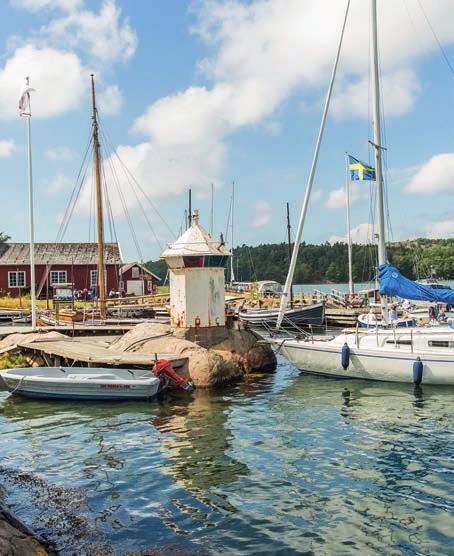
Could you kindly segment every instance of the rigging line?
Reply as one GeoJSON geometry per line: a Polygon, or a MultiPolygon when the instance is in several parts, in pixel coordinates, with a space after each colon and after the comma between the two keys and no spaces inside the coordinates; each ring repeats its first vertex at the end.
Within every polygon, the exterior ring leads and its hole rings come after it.
{"type": "MultiPolygon", "coordinates": [[[[230,223],[232,208],[232,198],[231,196],[230,201],[227,220],[225,231],[225,235],[224,238],[227,243],[228,239],[228,232],[230,227],[230,223]]],[[[233,245],[232,248],[233,250],[233,245]]]]}
{"type": "Polygon", "coordinates": [[[80,196],[81,191],[85,180],[86,172],[89,166],[87,166],[81,180],[74,198],[74,200],[71,207],[68,204],[68,209],[65,213],[63,220],[58,233],[56,243],[60,243],[62,242],[68,228],[71,219],[80,196]]]}
{"type": "Polygon", "coordinates": [[[144,190],[132,173],[120,157],[117,151],[113,146],[113,144],[102,122],[99,122],[100,126],[101,132],[106,143],[109,147],[111,152],[118,160],[124,171],[136,185],[139,189],[152,208],[156,213],[161,221],[173,237],[177,239],[175,232],[171,229],[167,222],[163,217],[152,200],[144,190]]]}
{"type": "MultiPolygon", "coordinates": [[[[92,141],[92,139],[90,136],[85,152],[82,162],[77,175],[75,183],[73,188],[63,216],[62,221],[58,230],[56,238],[56,243],[60,243],[62,238],[60,237],[66,221],[70,207],[73,202],[75,193],[77,189],[79,190],[76,196],[75,202],[77,201],[77,197],[80,191],[79,178],[80,180],[81,173],[84,168],[88,153],[90,149],[92,141]]],[[[86,171],[86,167],[84,171],[84,175],[85,177],[86,171]]],[[[84,177],[83,178],[81,181],[83,182],[84,177]]]]}
{"type": "Polygon", "coordinates": [[[127,221],[134,244],[138,255],[139,255],[140,261],[143,261],[143,257],[134,227],[132,221],[130,213],[127,207],[123,192],[121,188],[119,180],[114,167],[112,163],[111,157],[108,157],[103,160],[109,165],[113,183],[114,184],[121,202],[127,221]]]}
{"type": "MultiPolygon", "coordinates": [[[[152,223],[147,214],[144,206],[140,199],[136,189],[136,184],[130,179],[126,173],[125,174],[126,178],[134,194],[145,220],[153,235],[156,243],[162,251],[164,250],[163,246],[156,233],[152,223]]],[[[102,137],[107,143],[107,139],[104,134],[103,130],[101,130],[102,137]]]]}
{"type": "Polygon", "coordinates": [[[431,31],[438,46],[447,65],[452,74],[454,74],[454,68],[449,59],[439,39],[428,17],[426,12],[423,7],[421,0],[417,0],[418,3],[426,21],[431,31]]]}
{"type": "MultiPolygon", "coordinates": [[[[107,210],[108,214],[108,220],[109,230],[111,238],[111,242],[118,245],[118,240],[116,228],[112,210],[112,206],[109,195],[105,173],[104,164],[102,167],[103,183],[106,201],[107,210]]],[[[116,270],[115,275],[115,282],[118,291],[119,289],[119,276],[120,272],[119,264],[115,263],[116,270]]]]}

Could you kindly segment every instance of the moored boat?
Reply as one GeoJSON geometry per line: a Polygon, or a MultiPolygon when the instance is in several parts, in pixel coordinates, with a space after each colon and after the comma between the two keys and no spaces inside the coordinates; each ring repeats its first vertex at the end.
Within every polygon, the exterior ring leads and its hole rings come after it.
{"type": "Polygon", "coordinates": [[[305,338],[288,338],[271,340],[278,349],[280,353],[299,369],[308,373],[334,377],[367,379],[367,380],[444,385],[454,385],[454,330],[447,326],[435,328],[403,328],[391,330],[380,329],[365,331],[348,330],[336,337],[317,337],[309,335],[305,338]]]}
{"type": "MultiPolygon", "coordinates": [[[[324,322],[324,303],[317,303],[285,310],[283,326],[290,324],[299,326],[304,325],[322,326],[324,322]]],[[[279,310],[277,309],[265,309],[251,308],[253,309],[239,311],[238,316],[241,321],[251,325],[276,326],[279,310]]]]}
{"type": "Polygon", "coordinates": [[[184,390],[191,391],[193,386],[174,371],[170,362],[164,358],[155,362],[153,369],[113,368],[63,367],[16,368],[5,371],[0,374],[8,390],[13,394],[21,395],[26,397],[89,400],[142,400],[151,399],[166,387],[170,380],[184,390]]]}

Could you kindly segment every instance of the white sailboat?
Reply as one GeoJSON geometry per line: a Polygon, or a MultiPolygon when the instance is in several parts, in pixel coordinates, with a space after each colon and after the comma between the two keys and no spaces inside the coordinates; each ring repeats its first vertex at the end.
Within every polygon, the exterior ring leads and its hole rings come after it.
{"type": "MultiPolygon", "coordinates": [[[[346,330],[339,336],[316,337],[309,334],[295,338],[275,338],[270,340],[286,358],[299,369],[310,373],[327,376],[368,379],[383,381],[450,385],[454,385],[454,330],[448,326],[433,328],[388,328],[369,330],[346,330]]],[[[376,0],[371,0],[371,14],[372,46],[371,55],[374,128],[374,140],[376,179],[378,236],[378,256],[380,269],[387,273],[387,288],[392,280],[402,278],[398,272],[387,264],[385,237],[385,229],[380,118],[380,92],[378,68],[377,15],[376,0]]],[[[291,263],[281,304],[277,328],[279,329],[287,303],[290,284],[292,280],[313,179],[338,60],[349,6],[347,5],[343,29],[328,93],[301,215],[291,263]]],[[[388,312],[386,296],[382,294],[382,320],[388,324],[388,312]]]]}

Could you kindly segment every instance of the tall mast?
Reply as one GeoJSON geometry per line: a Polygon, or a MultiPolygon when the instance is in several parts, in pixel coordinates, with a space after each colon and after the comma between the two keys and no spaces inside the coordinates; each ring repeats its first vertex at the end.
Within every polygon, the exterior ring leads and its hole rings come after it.
{"type": "Polygon", "coordinates": [[[322,117],[320,125],[308,180],[307,181],[305,194],[296,232],[292,255],[284,289],[281,299],[280,307],[276,325],[276,330],[280,329],[286,308],[288,304],[290,290],[292,284],[304,225],[317,165],[320,148],[323,136],[337,69],[350,5],[350,0],[347,0],[347,4],[338,46],[327,93],[322,117]]]}
{"type": "Polygon", "coordinates": [[[211,183],[211,202],[210,221],[210,235],[213,236],[214,220],[214,185],[215,184],[211,183]]]}
{"type": "Polygon", "coordinates": [[[347,236],[348,258],[349,285],[349,293],[352,294],[354,293],[354,289],[352,271],[352,245],[351,234],[350,211],[350,179],[349,172],[348,153],[345,154],[346,174],[346,196],[347,218],[347,236]]]}
{"type": "Polygon", "coordinates": [[[230,286],[232,286],[235,279],[234,273],[233,258],[234,231],[234,201],[235,185],[233,180],[232,185],[231,210],[231,249],[232,255],[230,258],[230,286]]]}
{"type": "MultiPolygon", "coordinates": [[[[385,228],[384,205],[382,162],[381,128],[380,113],[380,108],[381,104],[379,74],[378,51],[377,26],[377,13],[376,0],[371,0],[371,26],[372,38],[371,61],[372,84],[373,106],[373,122],[374,138],[373,145],[375,152],[376,195],[378,233],[378,265],[386,264],[386,245],[385,228]]],[[[387,305],[386,300],[382,297],[382,311],[384,320],[387,321],[387,305]]]]}
{"type": "MultiPolygon", "coordinates": [[[[287,233],[289,257],[289,261],[291,260],[292,254],[291,234],[290,213],[289,208],[289,204],[287,201],[286,205],[287,217],[287,233]]],[[[290,305],[292,309],[293,307],[293,287],[291,284],[290,291],[290,305]]]]}
{"type": "Polygon", "coordinates": [[[104,248],[103,213],[103,206],[100,163],[100,147],[99,140],[95,91],[94,76],[92,73],[91,75],[92,108],[93,132],[93,142],[94,164],[95,176],[96,198],[97,228],[98,260],[98,296],[101,316],[103,319],[106,315],[106,280],[105,271],[104,248]]]}

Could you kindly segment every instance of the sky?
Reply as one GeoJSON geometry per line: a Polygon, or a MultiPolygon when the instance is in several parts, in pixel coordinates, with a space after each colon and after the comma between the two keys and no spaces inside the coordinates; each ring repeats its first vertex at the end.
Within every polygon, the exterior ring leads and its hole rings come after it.
{"type": "MultiPolygon", "coordinates": [[[[214,194],[213,233],[226,235],[233,181],[235,185],[233,245],[281,242],[286,238],[285,205],[289,201],[292,223],[296,224],[308,177],[324,101],[346,7],[344,0],[134,0],[0,0],[0,186],[3,193],[0,205],[1,229],[16,241],[28,241],[27,145],[26,120],[18,116],[18,95],[26,75],[32,87],[32,135],[36,241],[50,242],[56,239],[75,186],[82,185],[63,238],[66,242],[94,240],[92,170],[83,163],[91,128],[90,73],[94,73],[102,132],[103,170],[114,228],[106,223],[106,240],[118,238],[125,260],[155,260],[168,243],[176,239],[183,227],[189,187],[202,224],[209,230],[211,221],[211,190],[214,194]]],[[[454,102],[454,2],[450,0],[377,0],[385,155],[385,173],[389,215],[389,239],[454,237],[454,102]]],[[[368,163],[374,159],[368,141],[372,139],[369,49],[370,42],[369,1],[351,0],[344,43],[303,236],[305,242],[319,243],[346,239],[345,181],[345,151],[368,163]]],[[[374,183],[351,183],[351,217],[354,241],[365,242],[372,234],[374,183]]]]}

